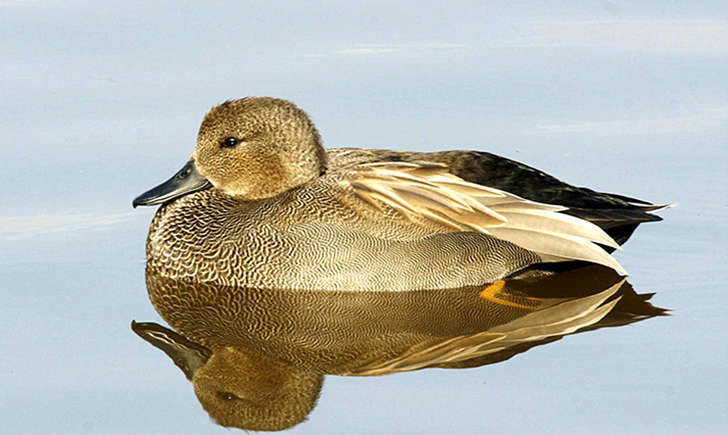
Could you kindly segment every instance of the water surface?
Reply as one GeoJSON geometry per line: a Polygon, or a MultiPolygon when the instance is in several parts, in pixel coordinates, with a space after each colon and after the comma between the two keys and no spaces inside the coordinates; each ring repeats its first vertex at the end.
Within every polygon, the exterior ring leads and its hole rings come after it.
{"type": "Polygon", "coordinates": [[[617,256],[636,292],[657,292],[651,302],[673,310],[672,316],[576,334],[530,350],[502,363],[461,370],[430,369],[376,377],[327,376],[317,407],[292,433],[524,433],[722,433],[728,425],[727,323],[725,315],[728,213],[728,85],[727,9],[723,2],[670,4],[649,1],[637,7],[615,2],[534,6],[467,2],[456,7],[371,4],[349,7],[323,2],[303,8],[292,3],[269,10],[264,4],[228,2],[175,6],[134,2],[111,6],[81,1],[0,1],[0,121],[3,168],[0,216],[0,275],[3,285],[0,313],[0,416],[8,433],[229,433],[210,422],[181,372],[166,357],[131,333],[130,320],[162,322],[148,302],[144,281],[144,241],[152,210],[131,212],[130,199],[171,175],[190,155],[200,120],[208,108],[225,99],[250,95],[272,95],[293,100],[313,117],[327,145],[423,150],[465,148],[491,151],[532,165],[572,183],[679,206],[660,213],[666,221],[642,226],[617,256]]]}

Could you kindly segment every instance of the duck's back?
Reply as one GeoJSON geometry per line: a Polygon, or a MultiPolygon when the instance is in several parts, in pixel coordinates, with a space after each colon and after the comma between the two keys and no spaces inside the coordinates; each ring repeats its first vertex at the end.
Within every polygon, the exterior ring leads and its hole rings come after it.
{"type": "Polygon", "coordinates": [[[573,186],[530,166],[487,152],[459,150],[427,153],[353,148],[335,148],[327,151],[329,160],[329,170],[335,171],[345,167],[358,164],[384,161],[403,162],[426,161],[440,163],[447,165],[449,172],[469,182],[502,190],[536,202],[560,205],[568,207],[565,213],[590,221],[603,229],[620,244],[625,242],[640,223],[662,220],[659,216],[649,213],[654,207],[648,202],[619,195],[599,192],[587,188],[573,186]]]}

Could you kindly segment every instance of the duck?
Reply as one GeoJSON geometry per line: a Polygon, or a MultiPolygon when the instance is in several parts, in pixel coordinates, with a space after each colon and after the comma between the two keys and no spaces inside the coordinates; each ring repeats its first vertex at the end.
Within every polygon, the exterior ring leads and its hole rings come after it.
{"type": "MultiPolygon", "coordinates": [[[[403,291],[454,288],[497,281],[537,266],[591,262],[628,274],[612,255],[641,223],[662,220],[653,213],[665,207],[629,197],[573,186],[528,165],[486,152],[468,150],[421,152],[352,148],[324,149],[320,134],[308,115],[291,101],[269,97],[248,97],[226,101],[212,108],[203,118],[192,157],[172,178],[133,199],[133,207],[161,205],[152,220],[147,238],[147,271],[172,279],[238,288],[338,291],[403,291]]],[[[157,310],[163,312],[171,295],[150,294],[157,310]]]]}

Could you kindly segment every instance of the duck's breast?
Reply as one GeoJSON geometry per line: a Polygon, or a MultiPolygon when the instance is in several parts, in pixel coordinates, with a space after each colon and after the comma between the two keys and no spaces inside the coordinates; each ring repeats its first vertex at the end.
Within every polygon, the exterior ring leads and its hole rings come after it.
{"type": "Polygon", "coordinates": [[[476,232],[444,232],[439,228],[416,225],[396,214],[378,212],[330,184],[308,186],[270,200],[250,202],[236,200],[212,190],[189,195],[160,209],[151,226],[147,248],[147,266],[151,272],[170,278],[217,284],[230,287],[357,291],[397,291],[451,288],[492,282],[539,261],[537,256],[510,243],[476,232]]]}

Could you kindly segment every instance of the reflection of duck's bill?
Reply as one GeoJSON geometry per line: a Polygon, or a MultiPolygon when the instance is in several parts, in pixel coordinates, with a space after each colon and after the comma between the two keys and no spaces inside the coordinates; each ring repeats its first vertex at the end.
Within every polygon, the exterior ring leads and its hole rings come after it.
{"type": "Polygon", "coordinates": [[[192,378],[197,369],[205,364],[213,353],[208,348],[187,339],[181,335],[167,328],[152,322],[145,322],[139,323],[132,321],[131,326],[132,330],[143,339],[167,354],[184,373],[188,380],[192,380],[192,378]]]}
{"type": "Polygon", "coordinates": [[[161,184],[145,192],[134,199],[132,204],[135,209],[138,206],[148,206],[162,204],[184,195],[194,192],[212,187],[211,183],[199,173],[195,165],[194,160],[189,160],[173,177],[161,184]]]}

